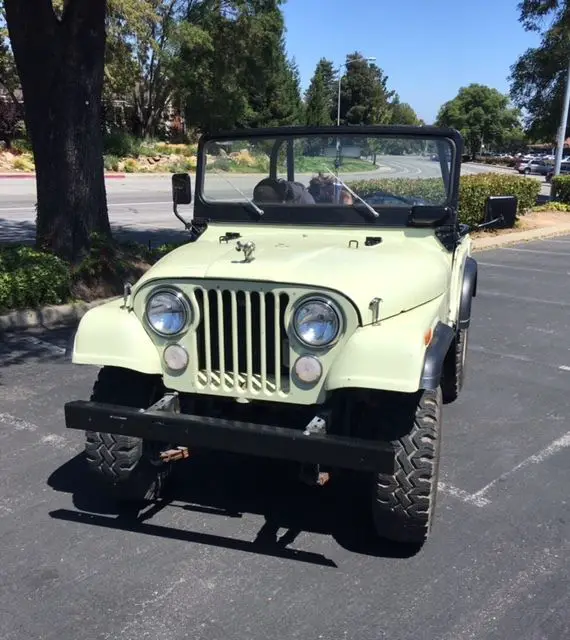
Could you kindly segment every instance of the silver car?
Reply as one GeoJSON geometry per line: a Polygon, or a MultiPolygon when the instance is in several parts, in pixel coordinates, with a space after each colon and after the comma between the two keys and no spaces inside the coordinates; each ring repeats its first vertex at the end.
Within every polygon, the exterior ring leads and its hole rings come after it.
{"type": "Polygon", "coordinates": [[[518,173],[526,175],[534,174],[543,175],[547,175],[553,168],[553,164],[546,160],[541,159],[537,159],[522,163],[518,167],[518,173]]]}

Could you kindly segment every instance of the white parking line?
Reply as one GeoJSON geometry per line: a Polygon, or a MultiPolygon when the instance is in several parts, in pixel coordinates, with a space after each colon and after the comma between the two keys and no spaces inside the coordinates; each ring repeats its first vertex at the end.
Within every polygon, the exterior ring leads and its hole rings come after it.
{"type": "Polygon", "coordinates": [[[565,256],[569,255],[569,252],[554,251],[548,250],[539,250],[522,248],[508,247],[503,247],[503,251],[522,252],[531,253],[535,254],[552,255],[556,255],[565,256]]]}
{"type": "Polygon", "coordinates": [[[481,508],[490,504],[490,500],[484,497],[479,497],[469,493],[466,491],[444,482],[438,482],[438,490],[460,500],[465,503],[473,505],[481,508]]]}
{"type": "Polygon", "coordinates": [[[570,431],[569,431],[536,454],[530,456],[514,467],[509,471],[504,473],[486,485],[481,489],[472,495],[473,498],[480,499],[484,498],[485,494],[496,485],[518,471],[530,465],[543,462],[555,454],[566,448],[570,447],[570,431]]]}
{"type": "Polygon", "coordinates": [[[570,307],[570,302],[566,302],[553,300],[550,300],[525,296],[514,295],[492,290],[482,289],[481,291],[477,291],[477,296],[486,297],[484,296],[503,298],[517,300],[539,304],[550,305],[565,307],[570,307]]]}
{"type": "Polygon", "coordinates": [[[570,271],[552,270],[534,267],[528,267],[516,265],[493,263],[478,260],[478,265],[482,266],[486,266],[496,268],[502,268],[515,270],[520,271],[526,271],[559,275],[570,275],[570,271]]]}
{"type": "Polygon", "coordinates": [[[37,431],[38,428],[37,425],[30,423],[24,420],[10,414],[4,413],[0,413],[0,424],[5,424],[17,430],[33,431],[37,431]]]}

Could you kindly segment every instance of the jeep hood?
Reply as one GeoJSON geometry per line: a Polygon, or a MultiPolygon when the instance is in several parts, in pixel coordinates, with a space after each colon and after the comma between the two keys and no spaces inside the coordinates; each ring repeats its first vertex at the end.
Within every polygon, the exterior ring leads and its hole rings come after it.
{"type": "Polygon", "coordinates": [[[304,286],[315,289],[334,290],[350,299],[359,310],[364,325],[373,321],[370,303],[375,298],[380,298],[379,319],[385,319],[416,307],[442,295],[448,287],[449,258],[443,249],[430,239],[404,238],[386,238],[382,243],[372,246],[364,246],[365,234],[348,234],[359,238],[359,248],[348,248],[347,232],[322,237],[314,232],[291,234],[246,233],[240,238],[243,242],[251,240],[255,243],[252,262],[245,262],[243,253],[236,250],[236,240],[219,242],[219,232],[209,229],[201,238],[176,249],[168,254],[147,271],[137,283],[134,292],[148,282],[183,279],[203,279],[271,282],[304,286]]]}

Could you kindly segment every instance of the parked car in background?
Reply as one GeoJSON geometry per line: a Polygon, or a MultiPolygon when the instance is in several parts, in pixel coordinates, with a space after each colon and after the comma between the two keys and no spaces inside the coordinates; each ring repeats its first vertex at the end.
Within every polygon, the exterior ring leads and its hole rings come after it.
{"type": "Polygon", "coordinates": [[[527,175],[534,174],[543,175],[547,175],[553,168],[553,164],[547,160],[541,159],[532,159],[534,160],[524,161],[515,167],[520,174],[527,175]]]}
{"type": "MultiPolygon", "coordinates": [[[[562,162],[560,168],[560,175],[566,175],[570,174],[570,162],[562,162]]],[[[554,174],[554,165],[545,176],[545,182],[550,183],[554,174]]]]}

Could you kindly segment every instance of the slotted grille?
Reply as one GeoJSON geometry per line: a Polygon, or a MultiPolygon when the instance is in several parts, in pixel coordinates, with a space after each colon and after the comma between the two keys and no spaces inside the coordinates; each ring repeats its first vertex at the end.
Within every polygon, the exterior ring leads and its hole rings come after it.
{"type": "Polygon", "coordinates": [[[197,350],[198,364],[197,383],[203,388],[241,392],[270,394],[289,391],[289,374],[284,317],[289,298],[285,293],[195,288],[195,294],[201,318],[197,333],[197,350]]]}

